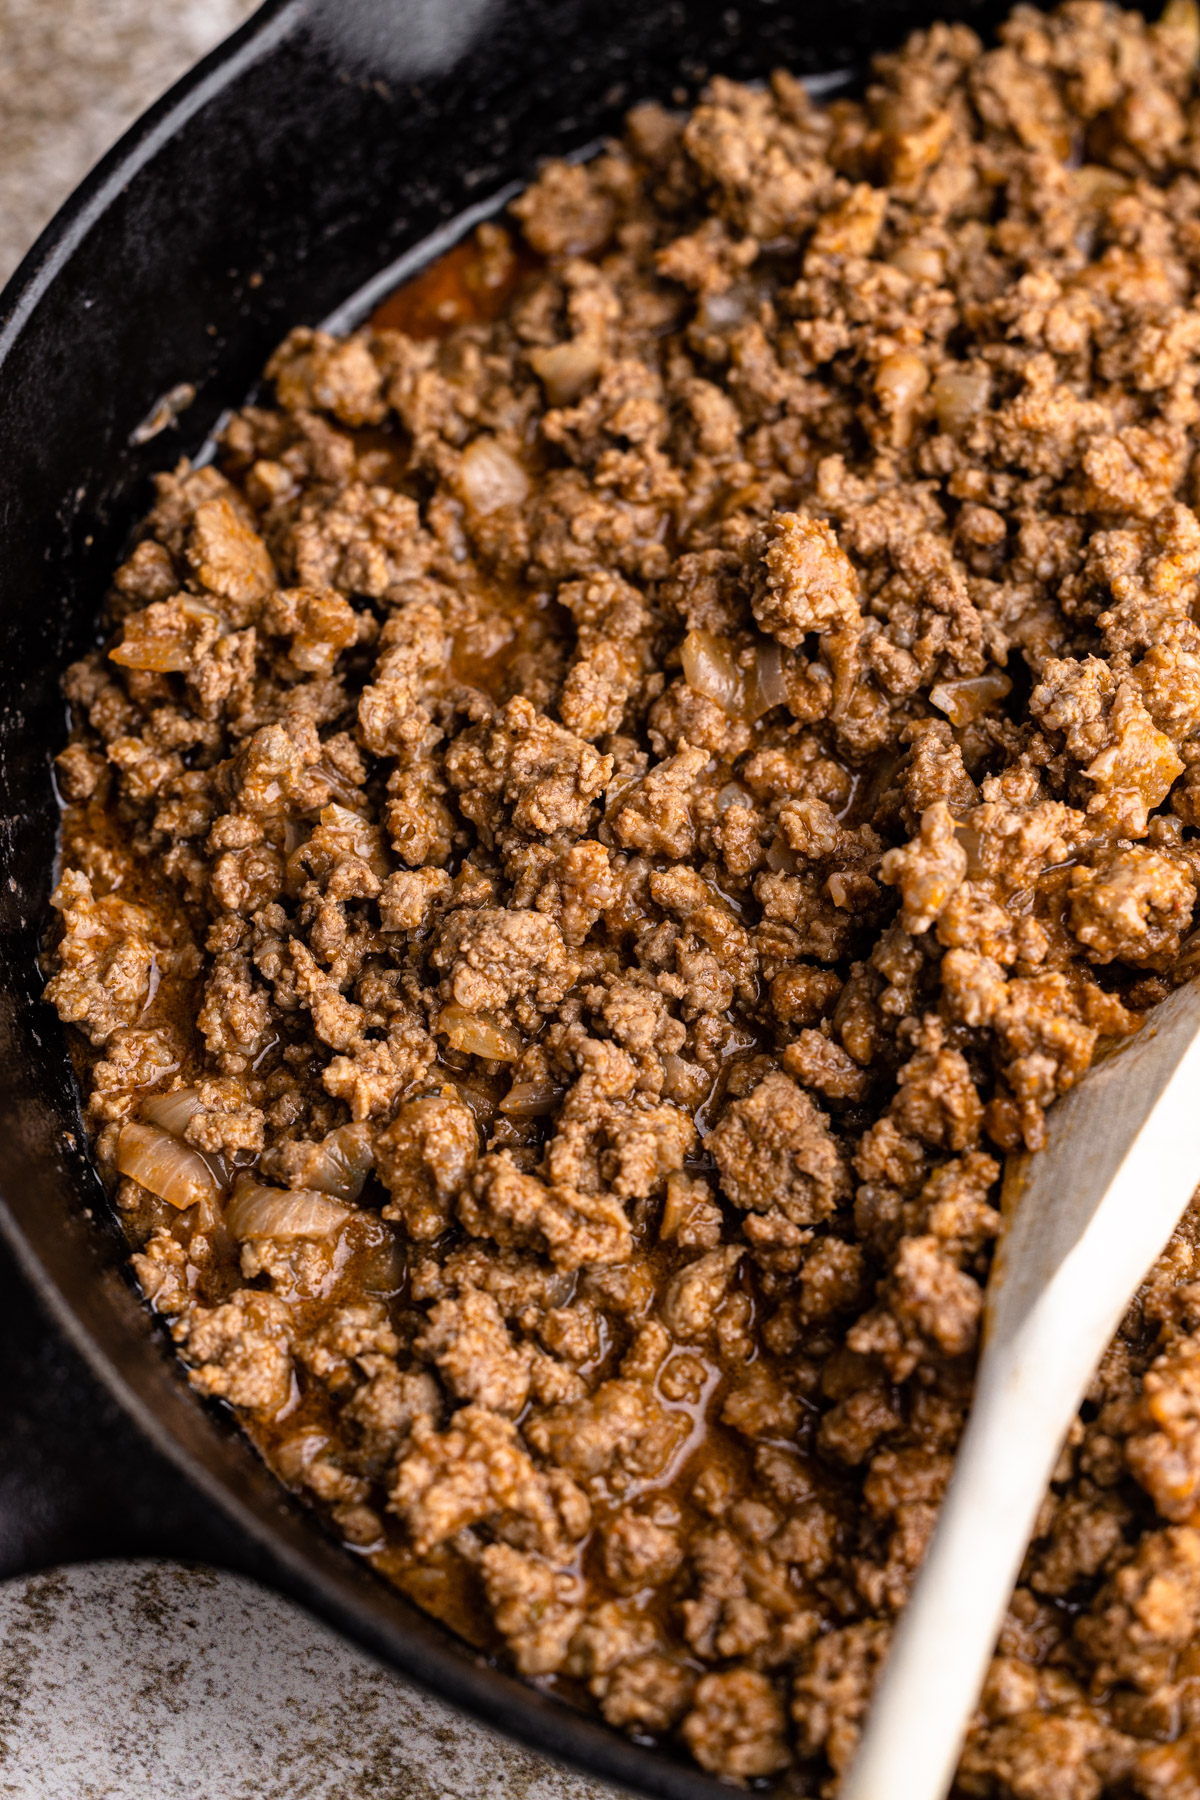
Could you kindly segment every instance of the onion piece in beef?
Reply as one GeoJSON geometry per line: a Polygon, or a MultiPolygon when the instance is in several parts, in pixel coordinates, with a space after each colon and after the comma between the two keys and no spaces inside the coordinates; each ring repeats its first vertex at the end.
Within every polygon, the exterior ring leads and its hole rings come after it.
{"type": "Polygon", "coordinates": [[[491,1060],[514,1061],[522,1054],[523,1042],[518,1033],[483,1016],[471,1013],[457,1004],[448,1004],[441,1009],[434,1030],[446,1037],[452,1048],[491,1060]]]}
{"type": "Polygon", "coordinates": [[[235,1239],[260,1238],[317,1240],[335,1236],[352,1215],[352,1208],[315,1189],[281,1189],[264,1186],[243,1176],[238,1182],[225,1213],[226,1226],[235,1239]]]}
{"type": "Polygon", "coordinates": [[[754,805],[754,794],[742,783],[736,780],[725,783],[718,793],[717,800],[718,811],[722,816],[733,807],[752,809],[754,805]]]}
{"type": "Polygon", "coordinates": [[[945,279],[945,253],[936,247],[910,242],[899,246],[885,259],[891,266],[900,270],[911,279],[925,284],[938,285],[945,279]]]}
{"type": "Polygon", "coordinates": [[[755,290],[748,282],[740,282],[719,291],[702,294],[697,306],[698,321],[706,330],[727,331],[743,322],[756,298],[755,290]]]}
{"type": "Polygon", "coordinates": [[[292,1180],[299,1172],[301,1185],[349,1202],[357,1200],[374,1160],[369,1130],[362,1123],[339,1126],[318,1142],[305,1146],[307,1153],[298,1170],[289,1171],[292,1180]]]}
{"type": "Polygon", "coordinates": [[[225,618],[193,594],[179,593],[168,602],[150,606],[130,614],[124,622],[122,641],[109,652],[109,659],[121,666],[143,671],[163,673],[185,671],[192,667],[197,645],[205,636],[210,643],[227,629],[225,618]]]}
{"type": "Polygon", "coordinates": [[[746,714],[746,684],[743,672],[737,664],[735,646],[728,640],[702,630],[693,630],[686,635],[681,646],[681,657],[685,681],[696,692],[711,700],[730,716],[741,718],[746,714]]]}
{"type": "Polygon", "coordinates": [[[527,1119],[547,1116],[555,1110],[565,1091],[561,1085],[546,1082],[526,1081],[514,1081],[505,1098],[500,1104],[499,1111],[509,1117],[527,1119]]]}
{"type": "Polygon", "coordinates": [[[937,377],[932,387],[932,399],[940,431],[952,437],[960,436],[987,404],[991,379],[987,371],[964,368],[946,370],[937,377]]]}
{"type": "Polygon", "coordinates": [[[583,336],[547,347],[531,350],[528,361],[543,384],[548,402],[555,407],[571,404],[596,380],[603,362],[603,347],[599,336],[583,336]]]}
{"type": "Polygon", "coordinates": [[[130,1122],[123,1126],[119,1134],[115,1161],[120,1172],[181,1211],[204,1201],[215,1201],[222,1188],[208,1161],[177,1138],[153,1124],[130,1122]]]}
{"type": "Polygon", "coordinates": [[[139,1110],[143,1120],[179,1138],[183,1138],[191,1118],[204,1107],[195,1087],[184,1087],[167,1093],[153,1094],[142,1101],[139,1110]]]}
{"type": "Polygon", "coordinates": [[[778,642],[769,638],[761,641],[757,647],[753,677],[754,701],[752,711],[747,715],[751,722],[773,708],[788,703],[789,687],[783,665],[782,648],[778,642]]]}
{"type": "Polygon", "coordinates": [[[520,505],[528,496],[530,489],[529,477],[519,462],[493,437],[485,435],[475,439],[464,453],[459,468],[459,487],[469,509],[476,514],[484,516],[503,507],[520,505]]]}
{"type": "Polygon", "coordinates": [[[916,412],[922,397],[930,385],[930,373],[928,367],[920,357],[909,351],[899,351],[884,358],[876,370],[874,384],[881,409],[890,422],[892,444],[899,449],[909,442],[916,412]]]}
{"type": "Polygon", "coordinates": [[[969,724],[994,704],[1005,698],[1012,689],[1011,679],[1000,669],[992,669],[978,676],[944,681],[931,689],[929,697],[932,704],[947,715],[953,725],[960,728],[969,724]]]}
{"type": "Polygon", "coordinates": [[[335,801],[350,810],[361,806],[363,798],[362,792],[337,769],[327,757],[320,757],[314,767],[314,771],[328,787],[335,801]]]}
{"type": "Polygon", "coordinates": [[[751,723],[776,706],[788,703],[788,685],[779,644],[770,639],[762,639],[755,649],[753,665],[742,667],[742,654],[733,642],[700,629],[689,632],[680,647],[685,682],[696,692],[704,695],[731,717],[751,723]]]}

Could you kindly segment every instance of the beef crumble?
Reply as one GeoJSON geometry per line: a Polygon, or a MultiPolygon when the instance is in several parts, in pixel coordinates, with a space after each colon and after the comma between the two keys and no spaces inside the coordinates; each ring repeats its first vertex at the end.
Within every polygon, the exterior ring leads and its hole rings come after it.
{"type": "MultiPolygon", "coordinates": [[[[716,79],[689,117],[638,106],[622,139],[584,167],[553,162],[510,208],[344,340],[297,329],[269,363],[274,399],[234,416],[213,465],[169,472],[110,593],[107,646],[68,671],[74,733],[57,766],[67,808],[49,998],[87,1041],[88,1114],[148,1301],[167,1321],[198,1390],[229,1403],[277,1472],[389,1579],[516,1669],[733,1779],[834,1790],[933,1524],[969,1399],[1004,1156],[1042,1144],[1046,1108],[1194,967],[1190,933],[1200,871],[1200,94],[1195,0],[1171,0],[1157,24],[1093,0],[1017,10],[988,49],[963,25],[937,25],[878,62],[864,98],[817,106],[786,72],[759,91],[716,79]]],[[[1200,1218],[1191,1211],[1139,1294],[1063,1449],[962,1760],[961,1793],[1029,1800],[1195,1800],[1200,1777],[1200,1218]]]]}

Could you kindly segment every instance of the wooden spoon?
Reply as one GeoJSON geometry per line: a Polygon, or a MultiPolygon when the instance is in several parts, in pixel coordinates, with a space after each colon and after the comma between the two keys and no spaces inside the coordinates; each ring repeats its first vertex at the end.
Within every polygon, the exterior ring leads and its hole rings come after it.
{"type": "Polygon", "coordinates": [[[1200,981],[1179,989],[1154,1010],[1140,1033],[1095,1067],[1051,1110],[1046,1147],[1005,1174],[1006,1226],[988,1284],[982,1351],[972,1409],[933,1538],[882,1672],[855,1761],[840,1790],[840,1800],[943,1800],[952,1782],[965,1732],[987,1670],[1037,1513],[1062,1445],[1091,1377],[1131,1298],[1165,1245],[1200,1180],[1200,981]]]}

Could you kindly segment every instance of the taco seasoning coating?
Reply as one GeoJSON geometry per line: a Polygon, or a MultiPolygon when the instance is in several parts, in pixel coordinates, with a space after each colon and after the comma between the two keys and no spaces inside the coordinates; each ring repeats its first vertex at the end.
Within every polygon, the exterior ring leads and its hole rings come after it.
{"type": "MultiPolygon", "coordinates": [[[[384,1575],[518,1671],[733,1780],[834,1789],[937,1511],[968,1402],[1004,1154],[1042,1143],[1046,1107],[1186,973],[1200,862],[1200,487],[1194,450],[1200,374],[1200,22],[1193,0],[1172,0],[1159,23],[1088,0],[1046,16],[1020,6],[988,49],[965,26],[937,26],[877,62],[865,99],[817,107],[785,72],[759,92],[716,79],[689,117],[638,106],[622,139],[585,167],[551,163],[513,207],[346,341],[297,329],[269,363],[274,399],[233,418],[215,466],[169,472],[110,593],[107,645],[67,674],[75,732],[57,767],[69,806],[49,997],[86,1043],[89,1116],[147,1299],[168,1324],[197,1389],[231,1405],[272,1466],[384,1575]]],[[[963,1757],[961,1792],[1026,1800],[1194,1800],[1200,1781],[1200,1277],[1195,1214],[1186,1218],[1111,1346],[1062,1456],[963,1757]]]]}

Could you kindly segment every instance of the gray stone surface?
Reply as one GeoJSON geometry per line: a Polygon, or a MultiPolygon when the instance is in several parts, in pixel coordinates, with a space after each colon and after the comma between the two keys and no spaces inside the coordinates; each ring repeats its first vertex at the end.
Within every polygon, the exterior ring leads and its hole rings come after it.
{"type": "MultiPolygon", "coordinates": [[[[466,1800],[502,1795],[513,1800],[600,1800],[605,1791],[509,1744],[399,1680],[283,1600],[231,1575],[169,1563],[110,1562],[54,1571],[0,1585],[0,1795],[29,1800],[412,1800],[466,1800]]],[[[253,9],[247,0],[0,0],[0,281],[79,179],[144,106],[253,9]]]]}
{"type": "Polygon", "coordinates": [[[0,1795],[19,1800],[468,1800],[504,1795],[506,1800],[602,1800],[604,1791],[466,1721],[390,1674],[287,1603],[245,1579],[171,1563],[113,1561],[59,1570],[0,1586],[0,1795]]]}

